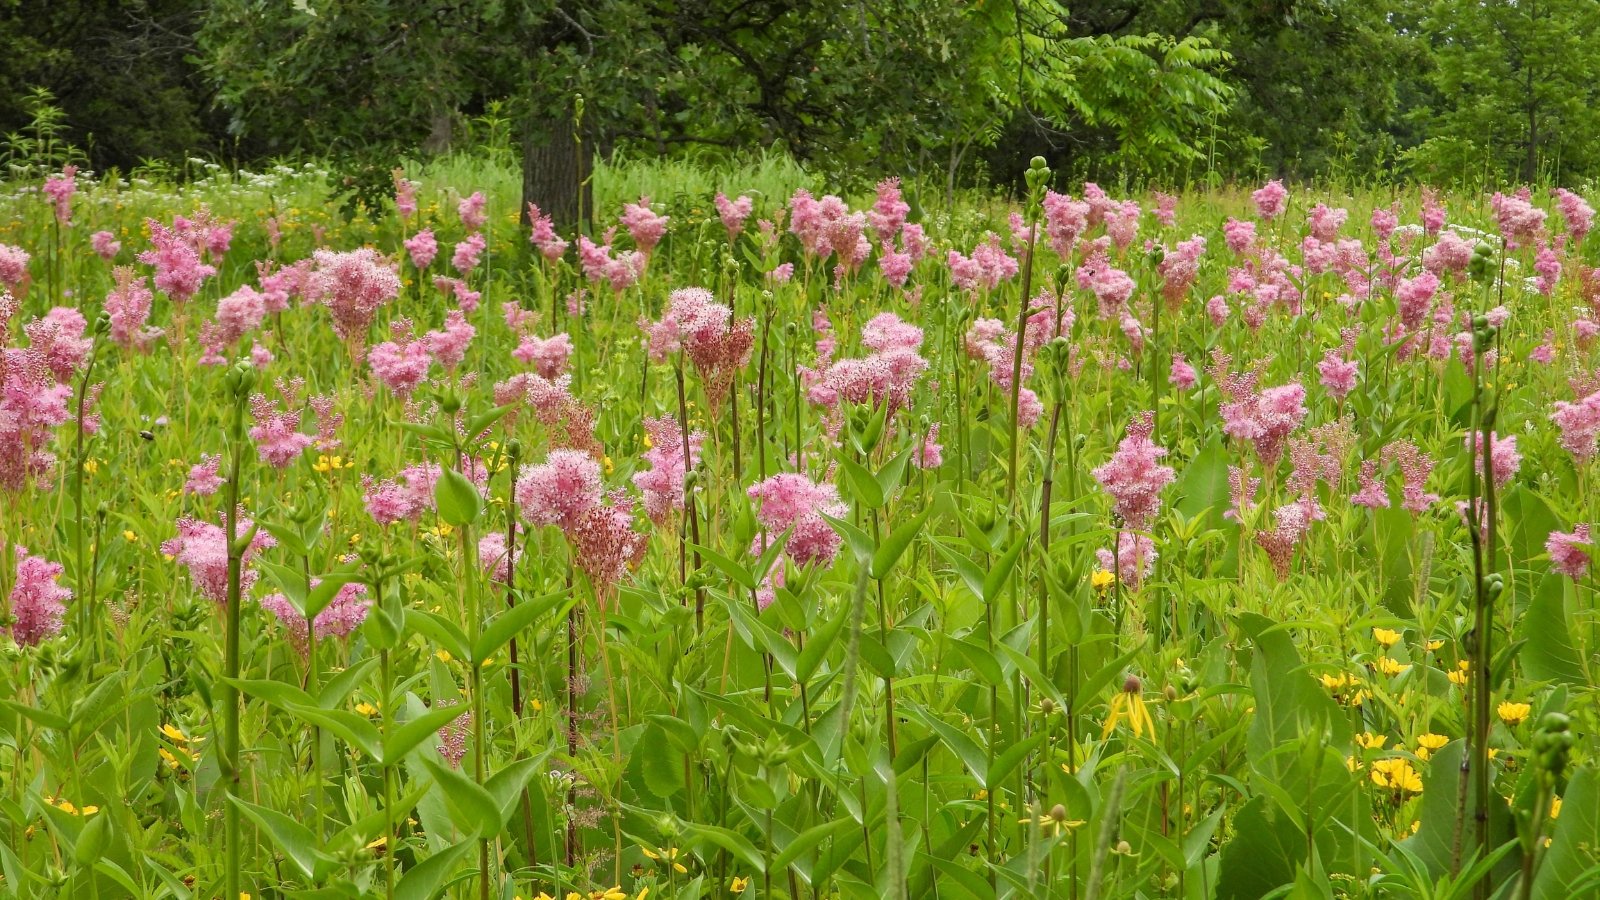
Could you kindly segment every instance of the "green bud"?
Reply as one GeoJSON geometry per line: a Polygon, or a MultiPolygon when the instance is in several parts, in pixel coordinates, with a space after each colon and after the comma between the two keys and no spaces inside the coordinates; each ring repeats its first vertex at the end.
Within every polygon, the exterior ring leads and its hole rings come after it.
{"type": "Polygon", "coordinates": [[[1030,159],[1029,169],[1035,171],[1048,170],[1047,162],[1044,157],[1036,155],[1030,159]]]}

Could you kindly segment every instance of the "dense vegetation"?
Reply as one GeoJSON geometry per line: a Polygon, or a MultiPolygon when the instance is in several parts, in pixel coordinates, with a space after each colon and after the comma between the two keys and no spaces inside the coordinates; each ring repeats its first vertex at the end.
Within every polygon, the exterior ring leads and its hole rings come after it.
{"type": "Polygon", "coordinates": [[[1122,197],[1030,167],[1023,202],[948,198],[890,180],[847,202],[776,154],[755,168],[599,167],[596,239],[556,228],[538,209],[521,226],[517,167],[452,158],[397,174],[378,217],[341,218],[314,165],[248,174],[201,166],[192,182],[82,180],[70,171],[6,186],[0,219],[0,894],[22,897],[551,897],[614,900],[713,897],[1584,897],[1600,888],[1595,525],[1600,519],[1600,287],[1590,205],[1575,192],[1315,194],[1284,189],[1122,197]]]}
{"type": "Polygon", "coordinates": [[[1110,183],[1248,181],[1276,175],[1358,182],[1396,177],[1483,187],[1508,178],[1572,185],[1600,173],[1600,52],[1593,47],[1600,11],[1590,0],[1102,0],[1070,4],[1041,0],[900,0],[847,4],[809,0],[515,0],[511,2],[300,0],[6,0],[0,3],[0,31],[9,37],[0,65],[0,132],[21,134],[32,120],[31,90],[48,89],[64,112],[64,135],[100,170],[200,158],[238,165],[305,155],[335,162],[342,182],[360,190],[374,210],[391,158],[485,145],[527,160],[525,195],[565,223],[579,214],[575,185],[590,156],[719,156],[772,147],[837,177],[872,178],[884,166],[953,184],[998,183],[1020,189],[1020,158],[1042,153],[1058,171],[1110,183]]]}

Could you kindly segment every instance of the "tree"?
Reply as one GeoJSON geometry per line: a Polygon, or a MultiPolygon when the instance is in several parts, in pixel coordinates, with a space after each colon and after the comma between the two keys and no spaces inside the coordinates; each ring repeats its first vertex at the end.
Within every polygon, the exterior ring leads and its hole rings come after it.
{"type": "Polygon", "coordinates": [[[1494,176],[1518,176],[1529,182],[1542,175],[1557,179],[1600,173],[1600,153],[1594,149],[1600,130],[1600,61],[1591,45],[1600,30],[1600,5],[1590,0],[1441,0],[1431,11],[1423,25],[1432,38],[1436,63],[1434,83],[1438,95],[1430,118],[1437,136],[1430,143],[1451,142],[1475,149],[1477,158],[1485,156],[1494,176]]]}

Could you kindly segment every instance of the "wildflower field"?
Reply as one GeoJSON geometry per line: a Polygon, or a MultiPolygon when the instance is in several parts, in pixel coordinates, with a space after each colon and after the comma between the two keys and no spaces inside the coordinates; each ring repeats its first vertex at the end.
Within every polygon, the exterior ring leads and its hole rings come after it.
{"type": "Polygon", "coordinates": [[[725,169],[686,186],[620,167],[598,173],[593,233],[560,233],[504,179],[397,170],[392,201],[345,220],[310,167],[150,184],[64,172],[0,188],[0,879],[3,897],[598,898],[1557,898],[1600,897],[1595,523],[1600,522],[1600,260],[1589,203],[1569,190],[1330,192],[1273,183],[1175,196],[1068,184],[1035,161],[1024,198],[949,197],[907,179],[841,198],[792,167],[725,169]]]}

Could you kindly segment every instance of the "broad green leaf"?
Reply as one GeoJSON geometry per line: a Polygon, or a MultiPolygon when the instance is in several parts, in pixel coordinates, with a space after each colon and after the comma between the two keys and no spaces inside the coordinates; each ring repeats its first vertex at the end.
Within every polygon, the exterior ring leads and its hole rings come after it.
{"type": "Polygon", "coordinates": [[[460,816],[455,820],[475,837],[487,839],[495,836],[501,829],[503,821],[501,807],[488,792],[463,773],[424,755],[422,762],[434,778],[449,806],[460,816]]]}
{"type": "Polygon", "coordinates": [[[475,845],[471,842],[463,841],[438,852],[406,872],[396,885],[394,895],[397,900],[433,900],[438,897],[451,879],[452,870],[461,858],[475,845]]]}
{"type": "Polygon", "coordinates": [[[307,879],[314,879],[319,861],[332,862],[330,858],[321,853],[317,847],[317,841],[310,829],[280,812],[250,803],[236,796],[227,798],[272,838],[275,845],[291,860],[307,879]]]}
{"type": "Polygon", "coordinates": [[[445,467],[435,485],[434,497],[440,519],[451,526],[460,527],[476,522],[482,514],[482,497],[469,479],[454,468],[445,467]]]}
{"type": "Polygon", "coordinates": [[[870,572],[873,578],[881,580],[885,578],[921,530],[932,514],[934,508],[930,505],[923,513],[893,529],[878,547],[872,558],[870,572]]]}
{"type": "Polygon", "coordinates": [[[494,617],[484,628],[472,648],[472,663],[481,664],[490,658],[519,633],[530,626],[540,617],[557,608],[570,591],[562,590],[529,600],[524,600],[494,617]]]}

